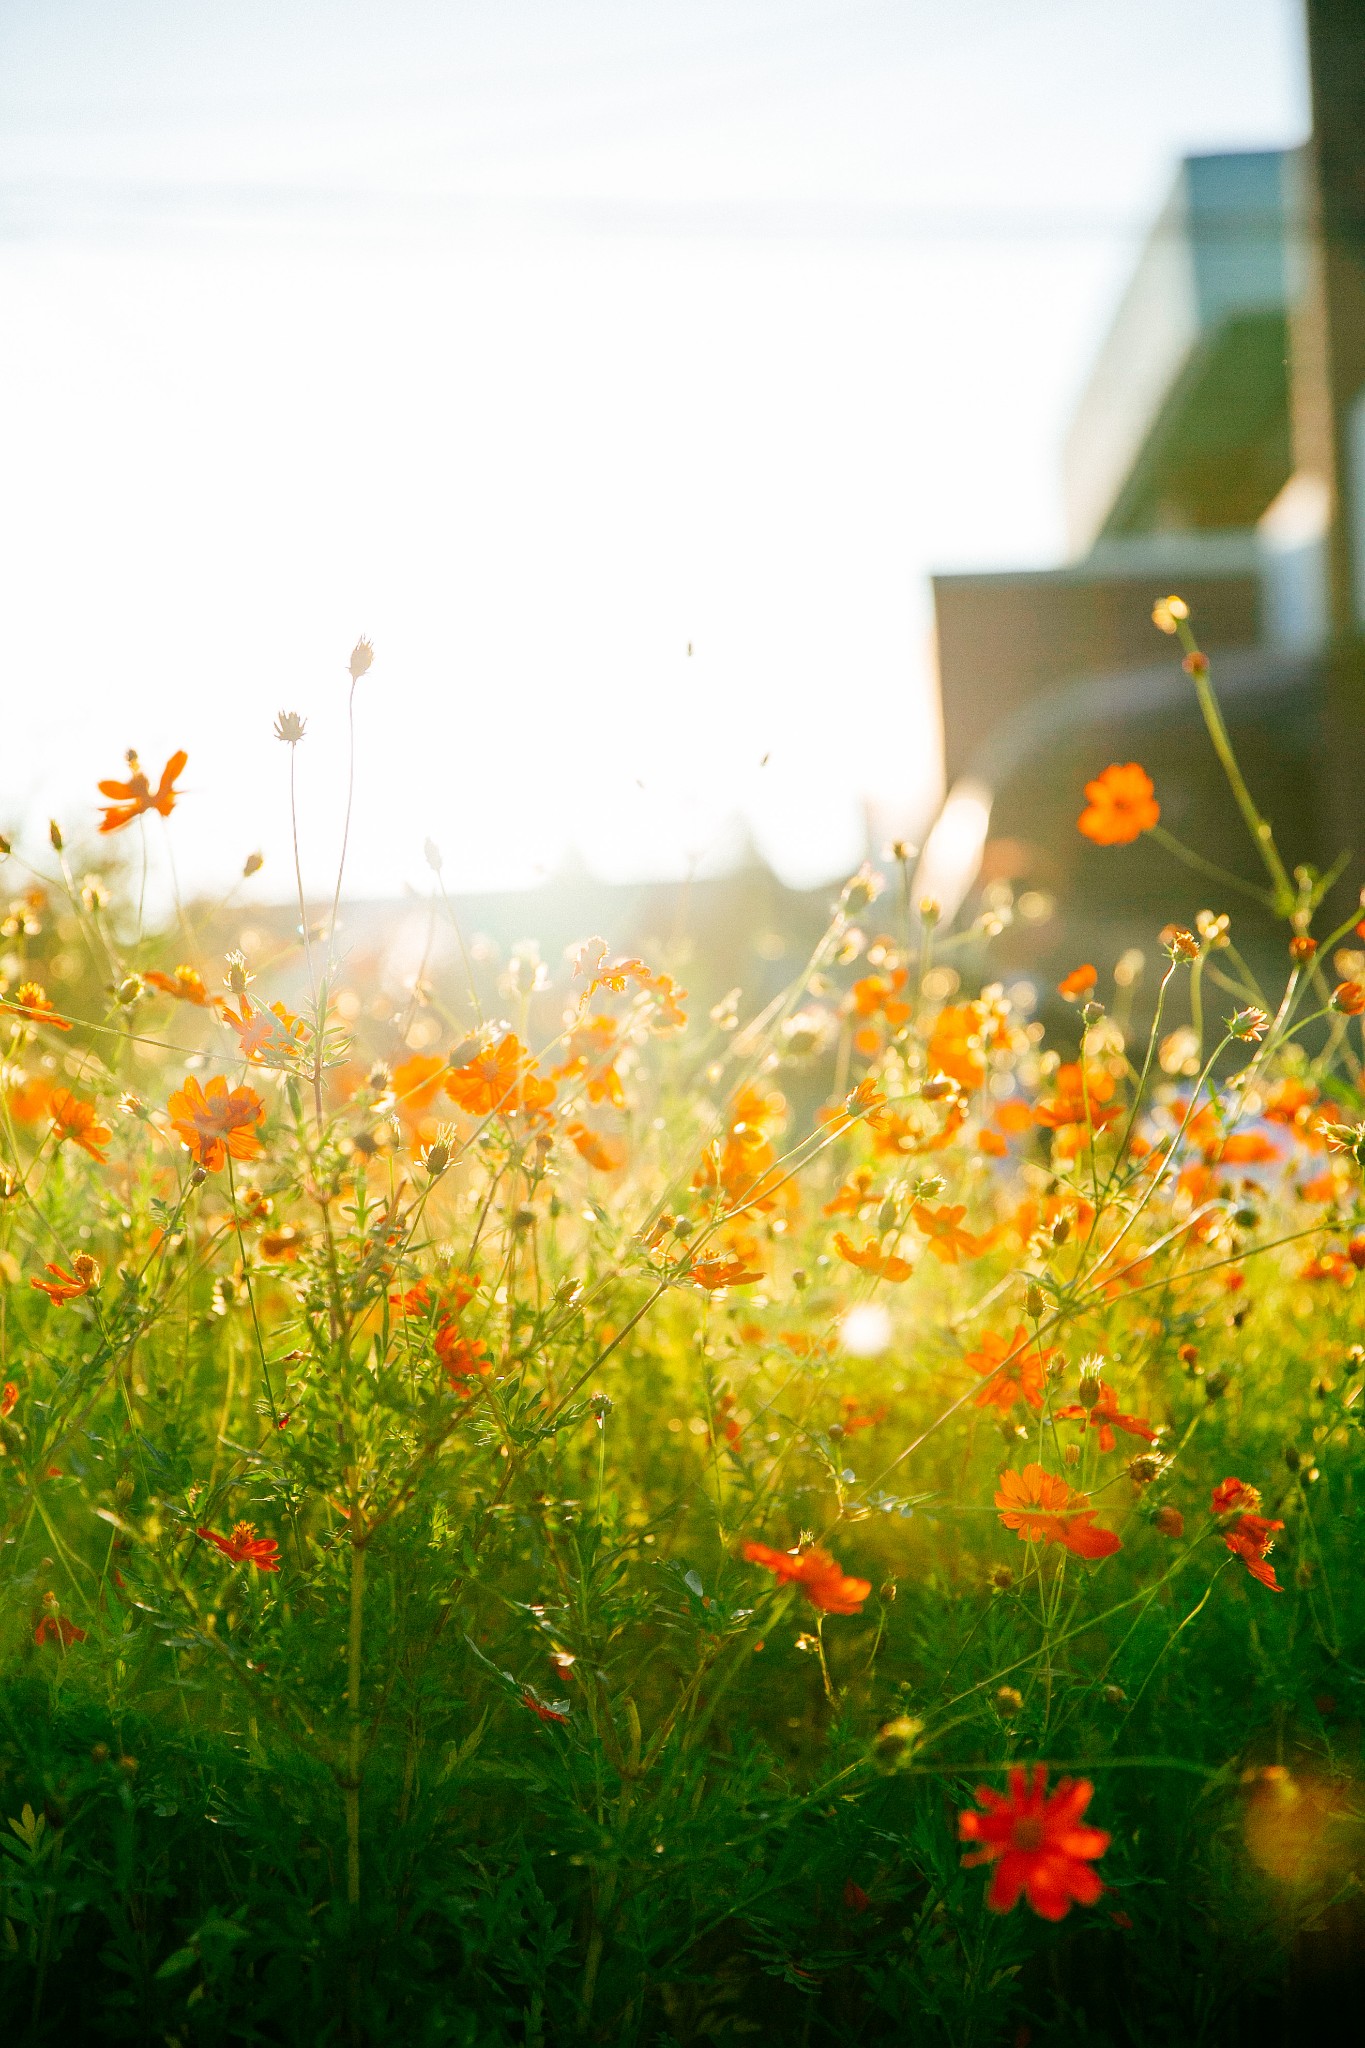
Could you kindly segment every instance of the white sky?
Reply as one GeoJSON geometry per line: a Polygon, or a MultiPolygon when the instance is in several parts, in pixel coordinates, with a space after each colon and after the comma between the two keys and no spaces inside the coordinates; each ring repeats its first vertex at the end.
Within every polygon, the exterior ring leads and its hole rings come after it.
{"type": "Polygon", "coordinates": [[[1061,556],[1060,448],[1066,421],[1142,234],[1183,151],[1299,141],[1307,107],[1297,0],[338,0],[116,0],[4,0],[0,8],[0,573],[5,816],[93,822],[94,783],[134,744],[154,772],[177,745],[192,755],[174,828],[182,880],[213,884],[263,846],[266,894],[288,894],[286,752],[269,734],[281,707],[310,718],[299,760],[310,884],[322,891],[335,861],[347,652],[363,629],[379,655],[358,696],[361,747],[350,885],[368,895],[423,879],[422,840],[435,836],[456,887],[524,884],[576,849],[604,876],[674,874],[733,850],[737,815],[789,881],[822,881],[861,856],[865,798],[887,826],[922,816],[939,784],[926,577],[931,568],[1041,563],[1061,556]]]}

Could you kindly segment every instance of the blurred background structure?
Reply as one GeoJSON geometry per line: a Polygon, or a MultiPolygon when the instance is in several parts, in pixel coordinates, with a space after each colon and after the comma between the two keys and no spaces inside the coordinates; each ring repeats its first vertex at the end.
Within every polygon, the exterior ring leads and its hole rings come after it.
{"type": "Polygon", "coordinates": [[[1066,904],[1049,931],[1055,965],[1077,948],[1116,952],[1144,910],[1159,922],[1193,907],[1242,910],[1146,840],[1117,853],[1088,845],[1074,829],[1084,783],[1112,760],[1139,759],[1152,775],[1169,829],[1257,882],[1260,869],[1207,740],[1176,646],[1151,627],[1152,599],[1171,590],[1188,600],[1249,779],[1289,858],[1327,869],[1340,851],[1364,852],[1365,635],[1365,8],[1356,0],[1306,0],[1314,132],[1303,148],[1187,157],[1136,266],[1077,407],[1065,452],[1065,488],[1073,559],[1051,571],[936,576],[934,593],[948,796],[922,862],[919,885],[955,911],[975,886],[1005,882],[1066,904]]]}

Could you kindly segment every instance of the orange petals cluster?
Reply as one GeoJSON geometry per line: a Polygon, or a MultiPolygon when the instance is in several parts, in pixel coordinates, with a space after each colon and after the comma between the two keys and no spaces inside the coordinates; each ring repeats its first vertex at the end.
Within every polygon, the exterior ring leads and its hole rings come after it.
{"type": "Polygon", "coordinates": [[[909,1280],[914,1269],[909,1261],[881,1247],[875,1238],[870,1238],[860,1247],[855,1246],[843,1231],[836,1231],[833,1242],[838,1255],[848,1263],[877,1278],[895,1284],[909,1280]]]}
{"type": "Polygon", "coordinates": [[[1229,1551],[1240,1558],[1252,1576],[1271,1590],[1282,1591],[1273,1567],[1267,1561],[1276,1534],[1284,1528],[1284,1522],[1260,1515],[1261,1496],[1258,1488],[1232,1475],[1216,1486],[1211,1494],[1211,1511],[1216,1516],[1235,1515],[1236,1519],[1222,1530],[1223,1540],[1229,1551]]]}
{"type": "Polygon", "coordinates": [[[984,1812],[968,1811],[959,1816],[959,1839],[981,1845],[962,1857],[964,1865],[995,1864],[986,1898],[989,1909],[1001,1913],[1011,1911],[1022,1894],[1037,1915],[1052,1922],[1065,1918],[1073,1904],[1094,1905],[1105,1889],[1092,1864],[1109,1848],[1110,1834],[1081,1822],[1094,1792],[1090,1782],[1062,1778],[1050,1796],[1047,1792],[1047,1767],[1039,1764],[1030,1772],[1017,1766],[1010,1771],[1008,1793],[1004,1795],[982,1786],[974,1794],[984,1812]]]}
{"type": "Polygon", "coordinates": [[[978,1348],[966,1354],[964,1364],[981,1375],[990,1376],[974,1397],[975,1406],[993,1405],[1007,1411],[1020,1399],[1036,1411],[1041,1410],[1046,1369],[1049,1363],[1061,1353],[1056,1349],[1042,1350],[1020,1323],[1008,1338],[991,1331],[984,1335],[978,1348]],[[1005,1370],[1007,1362],[1014,1368],[1013,1373],[1005,1370]]]}
{"type": "Polygon", "coordinates": [[[99,1122],[96,1105],[66,1089],[55,1089],[48,1096],[47,1106],[53,1121],[53,1137],[56,1143],[72,1142],[97,1161],[104,1163],[104,1149],[112,1136],[112,1129],[99,1122]]]}
{"type": "Polygon", "coordinates": [[[221,1170],[229,1156],[242,1161],[259,1156],[263,1148],[257,1132],[265,1117],[265,1103],[249,1086],[230,1090],[224,1077],[214,1076],[204,1089],[193,1075],[169,1098],[168,1111],[173,1127],[197,1163],[209,1171],[221,1170]]]}
{"type": "Polygon", "coordinates": [[[547,1121],[545,1113],[556,1095],[555,1082],[538,1077],[532,1070],[529,1052],[514,1033],[506,1032],[498,1041],[446,1073],[445,1090],[459,1108],[476,1117],[524,1115],[529,1121],[547,1121]]]}
{"type": "Polygon", "coordinates": [[[942,1263],[956,1265],[963,1256],[970,1259],[980,1256],[992,1243],[992,1234],[977,1236],[961,1228],[966,1206],[941,1204],[936,1210],[923,1202],[915,1202],[911,1211],[914,1222],[928,1240],[928,1248],[942,1263]]]}
{"type": "Polygon", "coordinates": [[[1158,1433],[1145,1418],[1118,1411],[1116,1389],[1102,1380],[1099,1386],[1099,1398],[1091,1409],[1078,1402],[1055,1410],[1057,1420],[1080,1420],[1083,1426],[1098,1430],[1098,1444],[1101,1452],[1112,1452],[1116,1446],[1115,1428],[1150,1442],[1155,1441],[1158,1433]]]}
{"type": "Polygon", "coordinates": [[[1084,1559],[1100,1559],[1122,1547],[1118,1535],[1095,1526],[1096,1511],[1089,1507],[1087,1495],[1072,1491],[1065,1480],[1036,1463],[1029,1463],[1021,1473],[1004,1470],[994,1497],[1003,1527],[1015,1530],[1022,1541],[1040,1541],[1046,1545],[1059,1544],[1084,1559]]]}
{"type": "Polygon", "coordinates": [[[0,1007],[12,1014],[33,1023],[41,1023],[64,1032],[72,1030],[71,1022],[59,1016],[54,1009],[44,987],[36,982],[25,982],[18,987],[14,996],[6,999],[0,1007]]]}
{"type": "Polygon", "coordinates": [[[169,975],[160,970],[149,970],[142,974],[143,981],[149,986],[177,1000],[184,1001],[203,1008],[216,1008],[219,999],[210,993],[198,971],[191,966],[182,963],[169,975]]]}
{"type": "Polygon", "coordinates": [[[1065,1000],[1074,1001],[1096,988],[1098,977],[1094,964],[1086,963],[1067,974],[1058,984],[1058,992],[1065,1000]]]}
{"type": "Polygon", "coordinates": [[[1160,806],[1155,797],[1154,783],[1138,763],[1110,764],[1097,779],[1085,785],[1086,807],[1078,818],[1078,830],[1094,844],[1108,846],[1130,843],[1159,823],[1160,806]]]}
{"type": "Polygon", "coordinates": [[[116,800],[105,809],[99,830],[103,835],[121,829],[149,811],[154,811],[169,819],[178,795],[173,786],[187,764],[188,754],[182,750],[175,752],[165,764],[157,789],[153,791],[135,753],[130,750],[127,759],[130,773],[126,781],[102,780],[98,787],[105,797],[116,800]]]}
{"type": "Polygon", "coordinates": [[[236,1033],[242,1055],[249,1063],[283,1069],[295,1064],[304,1052],[305,1025],[278,1001],[265,1008],[256,1008],[243,994],[240,1014],[225,1006],[222,1012],[224,1020],[236,1033]]]}
{"type": "Polygon", "coordinates": [[[238,1521],[228,1535],[224,1536],[206,1527],[200,1527],[196,1532],[199,1537],[213,1545],[233,1563],[250,1562],[257,1570],[273,1573],[279,1570],[279,1547],[274,1539],[257,1537],[254,1522],[238,1521]]]}
{"type": "Polygon", "coordinates": [[[77,1254],[73,1260],[73,1271],[69,1272],[59,1264],[48,1262],[46,1270],[53,1278],[46,1280],[35,1277],[31,1280],[31,1287],[45,1293],[55,1305],[62,1305],[93,1292],[99,1286],[100,1270],[95,1259],[87,1254],[77,1254]]]}
{"type": "Polygon", "coordinates": [[[798,1585],[812,1604],[823,1612],[844,1615],[858,1614],[871,1591],[871,1581],[847,1575],[831,1554],[816,1543],[798,1553],[784,1552],[751,1540],[744,1545],[743,1556],[773,1573],[779,1581],[798,1585]]]}

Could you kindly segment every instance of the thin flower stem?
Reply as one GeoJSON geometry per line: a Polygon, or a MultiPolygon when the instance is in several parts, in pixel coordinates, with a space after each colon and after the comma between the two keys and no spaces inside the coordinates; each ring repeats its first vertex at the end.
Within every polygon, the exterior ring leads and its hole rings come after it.
{"type": "Polygon", "coordinates": [[[1186,866],[1225,887],[1233,889],[1272,911],[1275,907],[1275,899],[1269,892],[1256,887],[1208,860],[1194,850],[1186,846],[1159,823],[1147,828],[1150,837],[1186,866]]]}
{"type": "Polygon", "coordinates": [[[353,803],[355,754],[354,702],[357,680],[353,677],[348,698],[348,772],[347,799],[343,831],[343,836],[332,909],[328,951],[329,973],[335,958],[335,941],[341,891],[348,846],[353,803]]]}
{"type": "Polygon", "coordinates": [[[1276,847],[1270,824],[1261,816],[1240,769],[1210,677],[1207,659],[1202,656],[1186,620],[1179,621],[1179,636],[1187,655],[1200,657],[1190,665],[1197,696],[1207,730],[1249,832],[1266,867],[1274,889],[1274,908],[1279,915],[1287,916],[1295,906],[1296,892],[1276,847]]]}

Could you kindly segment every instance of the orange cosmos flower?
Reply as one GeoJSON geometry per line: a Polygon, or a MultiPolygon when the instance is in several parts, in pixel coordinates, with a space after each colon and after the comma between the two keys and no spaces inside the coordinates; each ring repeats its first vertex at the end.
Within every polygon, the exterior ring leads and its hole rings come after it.
{"type": "Polygon", "coordinates": [[[254,1523],[240,1520],[226,1537],[203,1526],[195,1532],[200,1538],[211,1543],[233,1562],[251,1562],[259,1571],[276,1572],[280,1569],[278,1544],[275,1539],[257,1537],[254,1523]]]}
{"type": "Polygon", "coordinates": [[[72,1024],[56,1014],[43,986],[35,982],[26,982],[19,986],[14,997],[5,1000],[3,1007],[11,1013],[35,1023],[44,1023],[62,1031],[72,1030],[72,1024]]]}
{"type": "Polygon", "coordinates": [[[962,1256],[973,1259],[989,1248],[990,1236],[978,1237],[960,1227],[966,1212],[965,1205],[950,1206],[942,1203],[937,1210],[922,1202],[915,1202],[911,1212],[914,1222],[928,1239],[928,1249],[944,1263],[957,1264],[962,1256]]]}
{"type": "Polygon", "coordinates": [[[1159,823],[1160,811],[1151,779],[1137,762],[1123,766],[1111,763],[1096,780],[1085,785],[1087,806],[1078,819],[1078,830],[1095,844],[1108,846],[1130,843],[1159,823]]]}
{"type": "Polygon", "coordinates": [[[249,1086],[230,1091],[224,1077],[214,1076],[204,1089],[193,1075],[170,1098],[167,1109],[174,1128],[194,1158],[209,1171],[221,1170],[230,1154],[235,1160],[258,1157],[263,1149],[256,1129],[265,1119],[265,1103],[249,1086]]]}
{"type": "Polygon", "coordinates": [[[428,1113],[441,1089],[447,1070],[447,1061],[438,1054],[416,1053],[393,1069],[391,1080],[395,1108],[411,1136],[422,1137],[430,1121],[428,1113]]]}
{"type": "Polygon", "coordinates": [[[904,1282],[912,1276],[913,1267],[909,1261],[892,1253],[882,1250],[875,1238],[869,1238],[861,1248],[856,1247],[843,1231],[836,1231],[833,1240],[835,1248],[841,1258],[863,1271],[894,1284],[904,1282]]]}
{"type": "Polygon", "coordinates": [[[215,1008],[218,1001],[208,990],[200,974],[192,966],[181,964],[171,976],[159,970],[149,970],[141,976],[146,984],[178,1000],[183,1000],[200,1007],[215,1008]]]}
{"type": "Polygon", "coordinates": [[[478,1273],[453,1270],[446,1273],[435,1290],[424,1280],[404,1292],[396,1292],[388,1298],[402,1316],[459,1315],[477,1293],[480,1282],[478,1273]]]}
{"type": "Polygon", "coordinates": [[[169,819],[176,800],[175,782],[187,764],[188,754],[182,750],[172,755],[165,765],[157,788],[154,792],[140,766],[136,752],[130,749],[126,757],[130,772],[128,781],[106,780],[98,784],[103,795],[118,800],[106,808],[99,829],[103,835],[119,830],[150,810],[154,810],[169,819]]]}
{"type": "Polygon", "coordinates": [[[1058,985],[1058,993],[1066,1000],[1073,1001],[1088,993],[1096,987],[1098,978],[1094,964],[1086,963],[1067,974],[1058,985]]]}
{"type": "Polygon", "coordinates": [[[1061,1476],[1049,1473],[1038,1463],[1029,1463],[1021,1474],[1005,1470],[994,1498],[1003,1526],[1015,1530],[1022,1541],[1040,1541],[1047,1545],[1060,1544],[1081,1558],[1096,1559],[1112,1554],[1122,1546],[1117,1534],[1094,1526],[1096,1511],[1089,1508],[1087,1495],[1072,1491],[1061,1476]]]}
{"type": "Polygon", "coordinates": [[[49,1262],[46,1270],[54,1277],[46,1281],[36,1277],[31,1280],[32,1287],[47,1294],[54,1304],[61,1305],[94,1291],[99,1285],[100,1270],[96,1261],[87,1254],[77,1254],[73,1261],[74,1272],[68,1273],[61,1265],[49,1262]]]}
{"type": "Polygon", "coordinates": [[[980,1003],[944,1006],[936,1020],[926,1049],[930,1073],[945,1075],[967,1090],[974,1090],[984,1081],[986,1070],[985,1049],[991,1038],[988,1014],[980,1003]]]}
{"type": "Polygon", "coordinates": [[[0,1420],[7,1419],[12,1412],[19,1399],[19,1389],[17,1384],[13,1382],[6,1382],[0,1392],[0,1420]]]}
{"type": "Polygon", "coordinates": [[[289,1067],[302,1055],[305,1024],[277,1001],[265,1009],[255,1008],[243,993],[241,1015],[225,1005],[222,1012],[223,1018],[237,1034],[242,1055],[250,1063],[276,1068],[289,1067]]]}
{"type": "Polygon", "coordinates": [[[627,1148],[620,1138],[599,1134],[580,1122],[572,1122],[567,1127],[567,1135],[577,1151],[589,1165],[601,1171],[612,1172],[620,1170],[627,1161],[627,1148]]]}
{"type": "Polygon", "coordinates": [[[1002,1913],[1012,1910],[1022,1893],[1035,1913],[1053,1922],[1065,1918],[1073,1904],[1092,1905],[1100,1898],[1105,1887],[1092,1865],[1109,1848],[1110,1834],[1081,1823],[1094,1791],[1090,1782],[1061,1779],[1052,1795],[1047,1795],[1047,1767],[1039,1764],[1031,1774],[1019,1766],[1010,1770],[1007,1796],[979,1786],[974,1796],[985,1812],[967,1811],[959,1816],[959,1838],[982,1845],[962,1857],[965,1866],[996,1864],[987,1894],[988,1909],[1002,1913]]]}
{"type": "Polygon", "coordinates": [[[732,1252],[695,1259],[689,1268],[687,1278],[703,1292],[717,1292],[733,1286],[749,1284],[765,1277],[762,1267],[749,1265],[749,1259],[754,1256],[751,1250],[743,1249],[732,1252]]]}
{"type": "Polygon", "coordinates": [[[30,1077],[19,1077],[5,1089],[6,1103],[11,1117],[17,1122],[26,1124],[35,1122],[47,1112],[52,1092],[50,1084],[41,1074],[30,1077]]]}
{"type": "Polygon", "coordinates": [[[112,1136],[111,1128],[100,1124],[95,1104],[65,1089],[52,1090],[47,1107],[53,1119],[53,1137],[58,1144],[70,1140],[98,1161],[104,1163],[104,1148],[112,1136]]]}
{"type": "Polygon", "coordinates": [[[1240,1557],[1251,1575],[1271,1590],[1282,1591],[1273,1567],[1265,1560],[1273,1547],[1274,1535],[1284,1527],[1283,1521],[1270,1519],[1253,1513],[1243,1513],[1224,1534],[1225,1546],[1235,1555],[1240,1557]]]}
{"type": "Polygon", "coordinates": [[[832,1199],[822,1207],[822,1214],[828,1218],[843,1215],[857,1216],[863,1207],[879,1199],[874,1186],[875,1174],[871,1167],[857,1168],[832,1199]]]}
{"type": "Polygon", "coordinates": [[[827,1613],[850,1615],[858,1614],[871,1590],[871,1581],[846,1575],[835,1559],[821,1545],[811,1545],[798,1554],[776,1550],[757,1542],[745,1542],[743,1557],[774,1573],[778,1580],[798,1585],[812,1604],[827,1613]]]}
{"type": "Polygon", "coordinates": [[[1055,1094],[1038,1102],[1034,1110],[1035,1121],[1045,1128],[1060,1129],[1069,1125],[1084,1126],[1088,1123],[1098,1132],[1121,1117],[1122,1108],[1110,1101],[1115,1091],[1115,1080],[1104,1068],[1091,1064],[1084,1068],[1078,1063],[1067,1062],[1058,1068],[1055,1078],[1055,1094]]]}
{"type": "Polygon", "coordinates": [[[606,1015],[595,1015],[574,1029],[568,1036],[565,1061],[553,1069],[555,1079],[573,1079],[585,1074],[585,1092],[590,1103],[608,1102],[612,1107],[621,1108],[625,1105],[624,1083],[614,1063],[621,1050],[618,1021],[606,1015]]]}
{"type": "Polygon", "coordinates": [[[474,1388],[465,1383],[475,1377],[485,1377],[492,1371],[492,1359],[482,1341],[461,1336],[454,1322],[447,1321],[440,1326],[435,1337],[434,1350],[446,1374],[451,1389],[465,1399],[473,1398],[474,1388]]]}
{"type": "Polygon", "coordinates": [[[1079,1402],[1056,1410],[1057,1420],[1081,1420],[1083,1427],[1097,1428],[1099,1449],[1103,1452],[1112,1451],[1116,1446],[1115,1428],[1150,1442],[1155,1441],[1157,1433],[1144,1418],[1120,1412],[1117,1407],[1117,1392],[1110,1384],[1100,1381],[1099,1397],[1093,1408],[1088,1409],[1079,1402]]]}
{"type": "Polygon", "coordinates": [[[1046,1365],[1060,1354],[1056,1348],[1041,1352],[1023,1325],[1017,1325],[1009,1338],[997,1333],[985,1333],[978,1349],[966,1354],[964,1363],[981,1375],[994,1375],[974,1396],[976,1406],[995,1405],[1006,1411],[1020,1399],[1036,1410],[1041,1410],[1046,1365]],[[1013,1374],[1000,1370],[1008,1359],[1014,1367],[1013,1374]]]}
{"type": "Polygon", "coordinates": [[[461,1109],[474,1116],[486,1116],[497,1112],[512,1113],[520,1106],[524,1090],[523,1077],[529,1062],[527,1050],[513,1032],[506,1032],[498,1042],[447,1073],[445,1081],[446,1091],[461,1109]]]}

